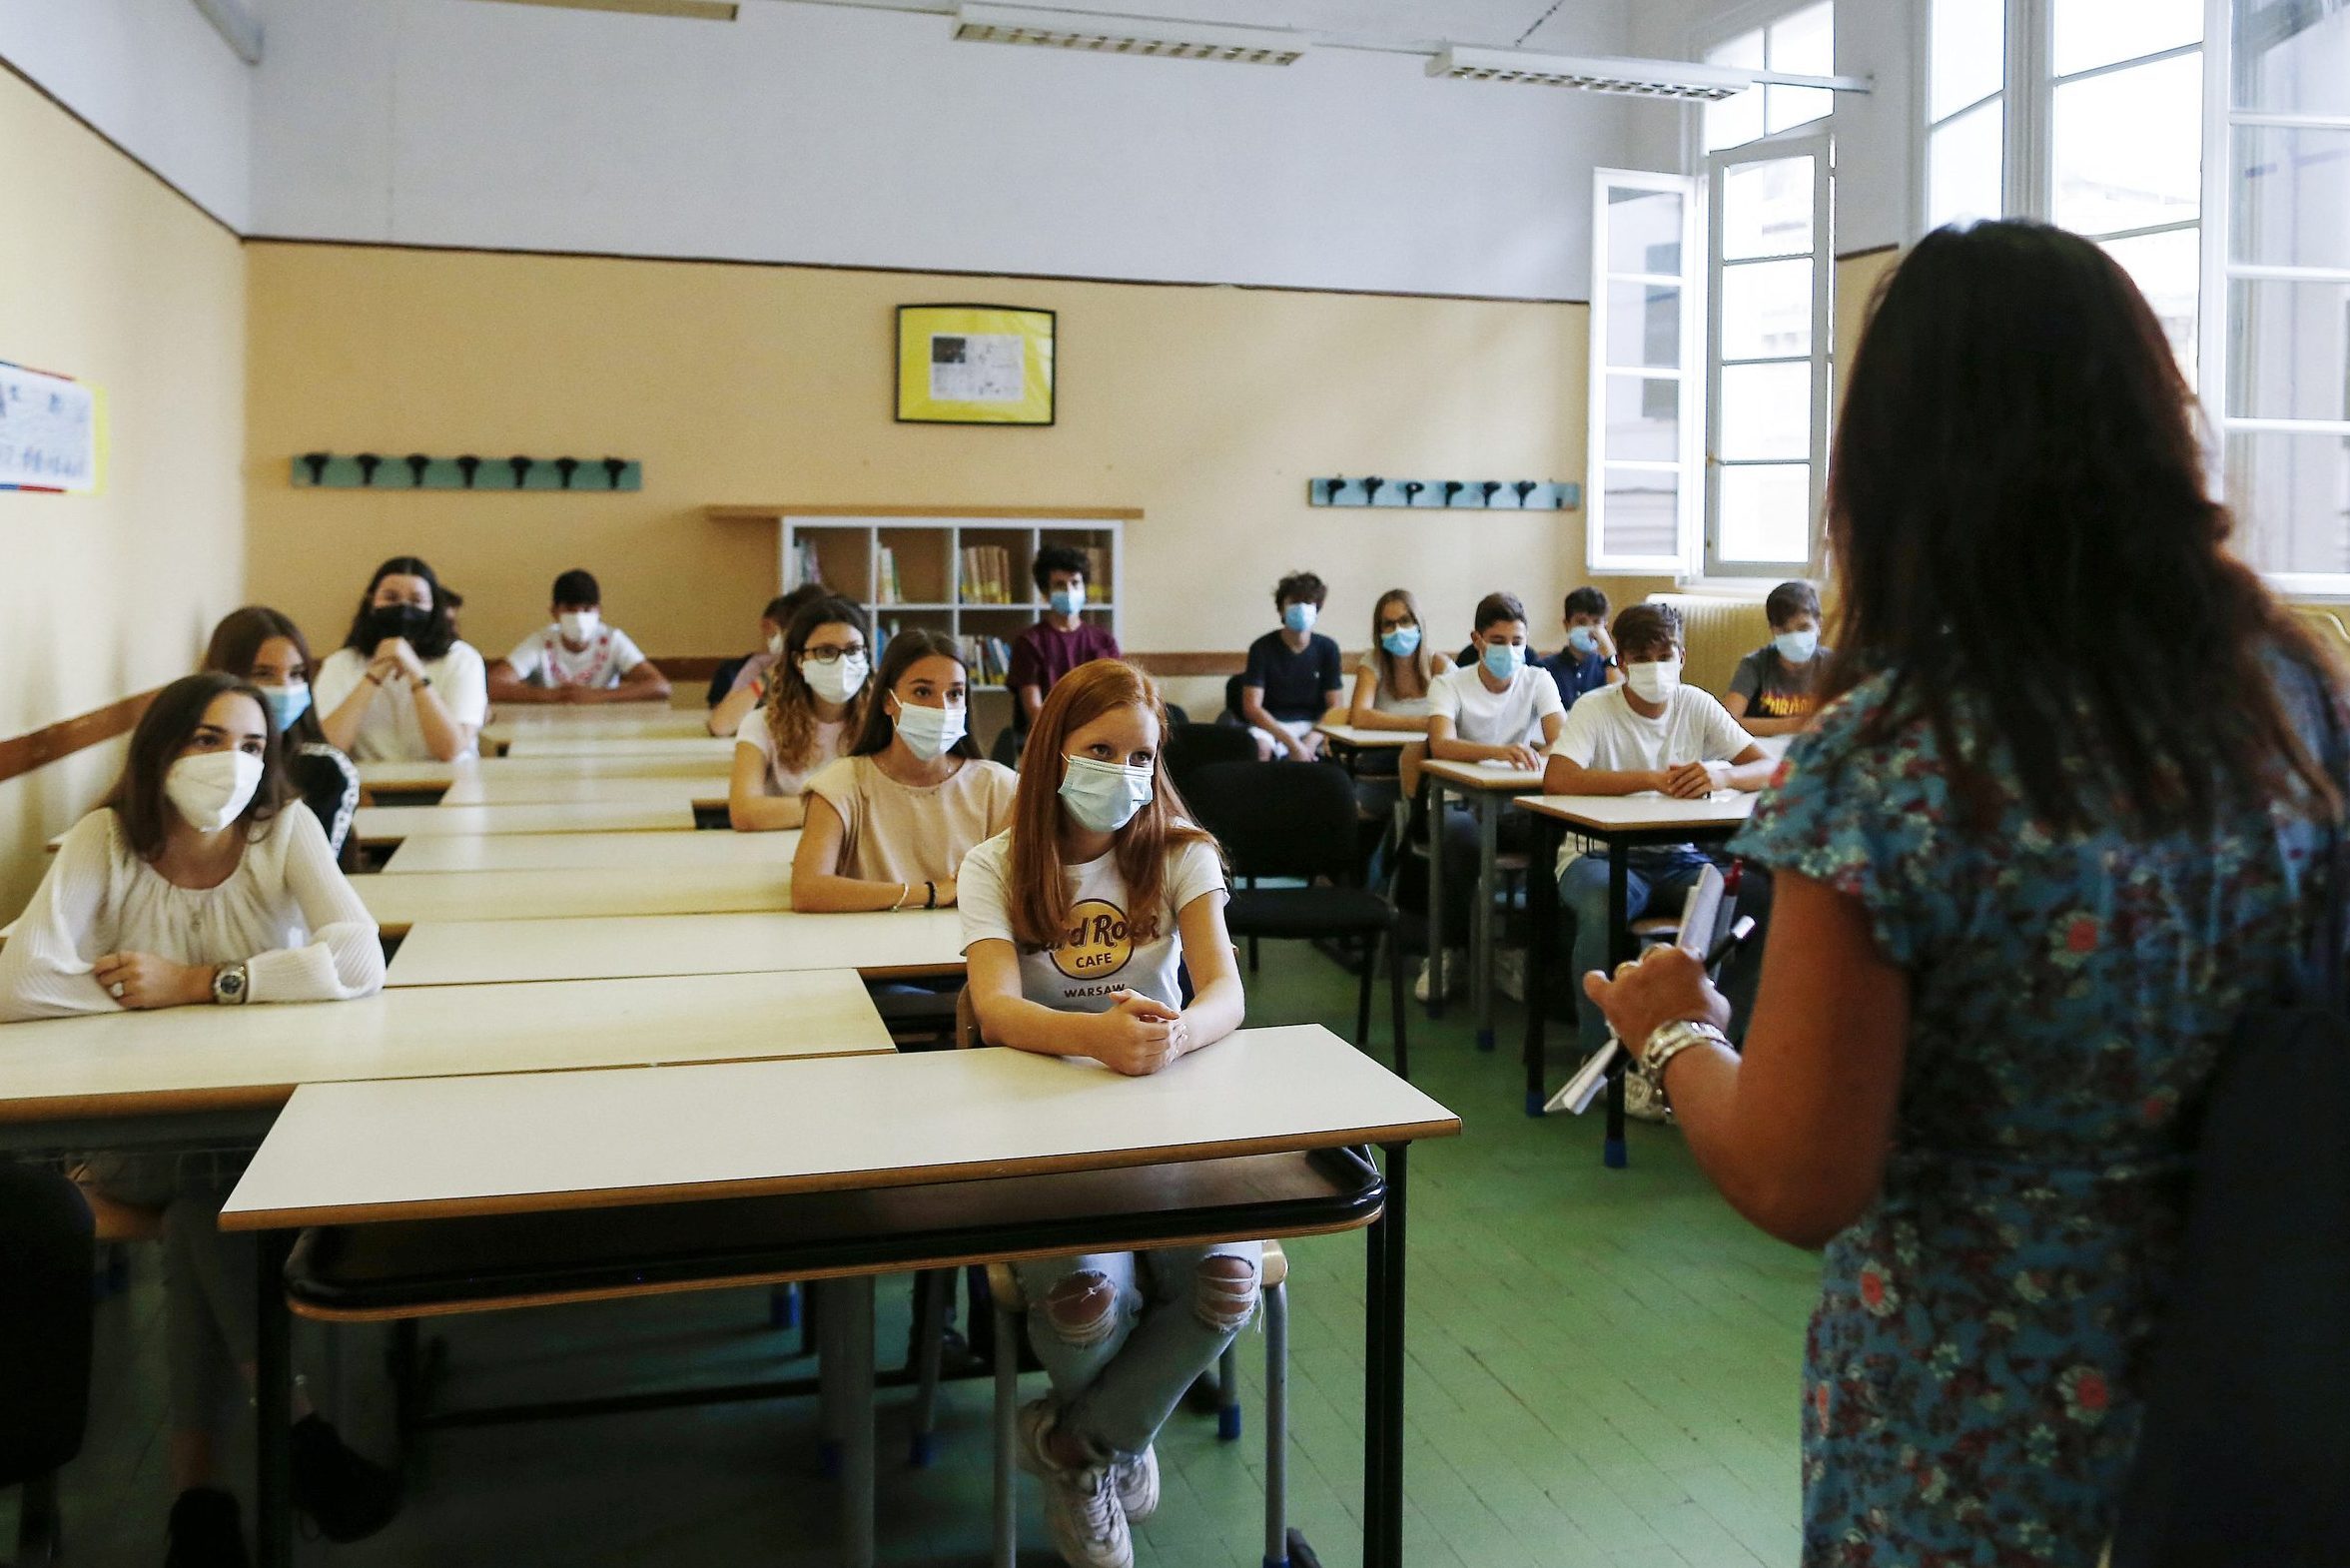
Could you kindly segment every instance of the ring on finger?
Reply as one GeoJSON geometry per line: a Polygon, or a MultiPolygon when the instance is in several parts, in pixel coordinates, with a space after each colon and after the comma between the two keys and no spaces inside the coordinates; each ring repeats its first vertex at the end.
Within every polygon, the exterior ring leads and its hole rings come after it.
{"type": "Polygon", "coordinates": [[[119,1001],[125,997],[127,988],[124,982],[116,981],[109,986],[110,995],[119,1001]]]}
{"type": "Polygon", "coordinates": [[[1628,960],[1618,965],[1614,973],[1615,978],[1620,979],[1637,970],[1639,966],[1640,960],[1628,960]]]}

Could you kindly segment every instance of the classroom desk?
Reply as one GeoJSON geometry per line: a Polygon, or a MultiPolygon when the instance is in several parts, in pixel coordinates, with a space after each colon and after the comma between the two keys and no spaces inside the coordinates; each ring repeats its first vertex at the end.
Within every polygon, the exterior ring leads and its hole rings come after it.
{"type": "MultiPolygon", "coordinates": [[[[708,832],[593,832],[448,834],[412,837],[402,842],[382,869],[383,876],[415,874],[579,868],[608,871],[638,871],[756,865],[788,871],[801,836],[798,830],[758,833],[708,832]]],[[[449,812],[489,812],[537,808],[448,808],[449,812]]]]}
{"type": "Polygon", "coordinates": [[[614,739],[707,738],[707,711],[696,693],[689,705],[631,704],[561,705],[497,704],[478,738],[485,753],[523,739],[592,740],[614,739]]]}
{"type": "Polygon", "coordinates": [[[455,780],[439,798],[441,808],[492,805],[543,804],[560,806],[626,804],[679,806],[690,812],[697,807],[725,810],[729,781],[720,774],[585,776],[535,773],[523,774],[492,773],[484,769],[455,780]]]}
{"type": "Polygon", "coordinates": [[[428,921],[413,925],[389,969],[387,987],[458,986],[625,976],[688,976],[786,970],[854,969],[869,978],[951,975],[964,968],[960,912],[945,909],[843,914],[747,913],[472,922],[428,921]]]}
{"type": "Polygon", "coordinates": [[[617,801],[613,802],[535,803],[483,806],[362,806],[355,815],[354,831],[365,848],[379,849],[401,844],[410,838],[509,835],[656,833],[665,835],[690,833],[696,828],[692,806],[654,801],[617,801]]]}
{"type": "Polygon", "coordinates": [[[363,786],[371,791],[405,792],[448,790],[469,779],[545,780],[641,778],[685,778],[725,781],[731,770],[731,754],[615,754],[592,752],[485,759],[468,758],[446,763],[435,761],[369,761],[356,764],[363,786]]]}
{"type": "MultiPolygon", "coordinates": [[[[398,1224],[422,1246],[519,1217],[537,1234],[568,1209],[616,1209],[597,1228],[628,1225],[630,1209],[691,1203],[676,1228],[734,1215],[743,1227],[811,1194],[863,1195],[869,1232],[813,1257],[807,1247],[693,1260],[699,1273],[650,1271],[589,1284],[411,1302],[383,1316],[741,1284],[747,1275],[826,1275],[856,1282],[840,1298],[858,1320],[839,1341],[859,1353],[842,1371],[866,1393],[871,1379],[871,1284],[874,1274],[1023,1251],[1021,1211],[1039,1185],[1078,1174],[1160,1167],[1176,1189],[1201,1163],[1380,1144],[1387,1153],[1382,1209],[1348,1222],[1368,1224],[1364,1562],[1386,1568],[1401,1560],[1406,1152],[1411,1141],[1457,1134],[1457,1117],[1317,1025],[1242,1032],[1148,1079],[1123,1079],[1092,1065],[1007,1050],[580,1074],[528,1081],[496,1078],[307,1086],[294,1096],[223,1210],[224,1228],[262,1231],[259,1562],[277,1568],[291,1558],[285,1431],[291,1388],[285,1267],[295,1227],[398,1224]],[[944,1254],[908,1256],[923,1196],[999,1217],[993,1228],[932,1241],[944,1254]]],[[[850,1400],[842,1562],[861,1568],[873,1559],[871,1401],[850,1400]]],[[[1137,1242],[1137,1217],[1122,1207],[1061,1220],[1045,1250],[1062,1252],[1137,1242]]],[[[1259,1235],[1255,1213],[1199,1208],[1193,1237],[1259,1235]]]]}
{"type": "MultiPolygon", "coordinates": [[[[1628,920],[1628,858],[1622,851],[1640,845],[1725,842],[1749,819],[1758,796],[1754,792],[1722,791],[1702,800],[1684,800],[1649,794],[1626,796],[1520,796],[1514,805],[1531,813],[1535,828],[1531,875],[1549,887],[1549,897],[1530,897],[1525,1040],[1523,1050],[1527,1116],[1541,1116],[1546,1094],[1544,1084],[1547,987],[1557,919],[1556,860],[1567,831],[1598,842],[1610,853],[1608,971],[1634,956],[1628,920]]],[[[1620,1063],[1609,1079],[1603,1161],[1607,1167],[1621,1169],[1629,1161],[1624,1137],[1623,1082],[1620,1063]]],[[[1581,976],[1569,975],[1569,984],[1580,987],[1581,976]]]]}
{"type": "Polygon", "coordinates": [[[737,742],[731,737],[697,736],[596,737],[520,737],[509,743],[499,760],[536,762],[565,757],[592,757],[715,760],[729,769],[737,742]]]}
{"type": "Polygon", "coordinates": [[[198,1138],[250,1142],[261,1135],[298,1084],[352,1080],[566,1072],[571,1070],[894,1051],[889,1033],[858,976],[845,969],[667,979],[653,978],[392,991],[351,1002],[221,1009],[195,1007],[15,1023],[0,1031],[0,1151],[118,1149],[198,1138]]]}
{"type": "Polygon", "coordinates": [[[1363,754],[1371,752],[1400,752],[1412,743],[1426,741],[1424,732],[1366,728],[1333,721],[1324,721],[1315,727],[1327,738],[1336,757],[1351,772],[1357,767],[1363,754]]]}
{"type": "Polygon", "coordinates": [[[570,866],[547,869],[461,871],[360,878],[353,884],[386,937],[399,938],[420,922],[571,919],[613,916],[669,916],[788,910],[790,906],[789,865],[734,863],[696,866],[670,865],[625,872],[570,866]]]}
{"type": "MultiPolygon", "coordinates": [[[[1470,982],[1479,1050],[1491,1051],[1495,1046],[1493,1019],[1493,913],[1499,816],[1511,797],[1540,791],[1541,774],[1492,763],[1466,763],[1429,759],[1421,765],[1431,806],[1428,816],[1428,892],[1427,941],[1432,960],[1442,966],[1442,847],[1445,795],[1459,794],[1473,815],[1479,837],[1476,889],[1471,913],[1470,982]]],[[[1441,1016],[1443,987],[1432,985],[1428,1007],[1431,1017],[1441,1016]]]]}

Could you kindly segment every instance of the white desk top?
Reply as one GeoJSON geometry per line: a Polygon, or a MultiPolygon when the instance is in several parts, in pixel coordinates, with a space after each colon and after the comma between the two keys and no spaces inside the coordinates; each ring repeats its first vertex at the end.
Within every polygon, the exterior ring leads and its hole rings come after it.
{"type": "Polygon", "coordinates": [[[20,1023],[0,1027],[0,1122],[278,1105],[301,1083],[571,1070],[894,1050],[887,1030],[859,979],[849,971],[803,972],[398,991],[351,1002],[224,1009],[197,1007],[20,1023]]]}
{"type": "Polygon", "coordinates": [[[613,775],[587,776],[538,773],[490,773],[486,767],[452,781],[439,801],[441,808],[487,805],[545,804],[551,805],[660,804],[690,808],[701,801],[723,806],[728,794],[728,779],[722,774],[703,773],[678,776],[613,775]]]}
{"type": "Polygon", "coordinates": [[[1319,731],[1335,740],[1358,749],[1389,749],[1400,750],[1413,743],[1426,741],[1425,733],[1411,731],[1364,728],[1332,721],[1326,721],[1315,726],[1319,731]]]}
{"type": "Polygon", "coordinates": [[[1516,769],[1496,763],[1482,762],[1468,763],[1430,758],[1422,764],[1422,771],[1455,788],[1491,792],[1527,793],[1540,790],[1542,772],[1516,769]]]}
{"type": "MultiPolygon", "coordinates": [[[[603,832],[451,834],[407,837],[383,868],[383,876],[428,873],[580,869],[641,871],[730,866],[789,867],[800,838],[799,830],[760,833],[704,832],[603,832]]],[[[455,812],[522,811],[534,807],[447,808],[455,812]]]]}
{"type": "Polygon", "coordinates": [[[697,696],[686,706],[651,704],[544,705],[510,704],[495,707],[480,736],[485,747],[507,744],[522,738],[610,739],[707,737],[707,713],[697,696]]]}
{"type": "Polygon", "coordinates": [[[224,1228],[249,1229],[853,1188],[1167,1163],[1456,1134],[1460,1123],[1449,1111],[1317,1025],[1241,1032],[1147,1079],[1124,1079],[1096,1065],[1001,1049],[515,1078],[306,1086],[296,1093],[225,1207],[224,1228]]]}
{"type": "Polygon", "coordinates": [[[732,737],[690,736],[597,737],[525,736],[511,741],[500,760],[541,762],[564,757],[677,759],[717,759],[721,766],[730,766],[736,741],[732,737]]]}
{"type": "Polygon", "coordinates": [[[363,844],[400,843],[411,837],[642,832],[691,833],[695,826],[692,806],[657,802],[595,802],[564,804],[537,803],[490,806],[425,806],[360,807],[353,828],[363,844]]]}
{"type": "Polygon", "coordinates": [[[1514,806],[1593,830],[1723,826],[1742,823],[1750,817],[1759,796],[1754,792],[1720,791],[1704,799],[1679,799],[1653,794],[1622,796],[1551,796],[1519,797],[1514,806]]]}
{"type": "Polygon", "coordinates": [[[950,973],[963,968],[961,921],[957,910],[842,914],[746,913],[471,922],[427,921],[412,927],[389,969],[390,987],[450,986],[634,976],[675,976],[819,969],[854,969],[869,976],[896,973],[950,973]]]}
{"type": "Polygon", "coordinates": [[[353,885],[386,935],[398,936],[420,922],[685,915],[789,909],[790,867],[771,864],[739,863],[692,866],[677,865],[629,871],[587,868],[464,871],[358,878],[353,885]]]}
{"type": "Polygon", "coordinates": [[[369,761],[356,764],[363,784],[372,789],[412,789],[447,788],[468,779],[534,780],[633,778],[691,778],[724,780],[730,774],[731,750],[725,753],[606,753],[598,751],[532,756],[462,760],[448,764],[435,761],[369,761]]]}

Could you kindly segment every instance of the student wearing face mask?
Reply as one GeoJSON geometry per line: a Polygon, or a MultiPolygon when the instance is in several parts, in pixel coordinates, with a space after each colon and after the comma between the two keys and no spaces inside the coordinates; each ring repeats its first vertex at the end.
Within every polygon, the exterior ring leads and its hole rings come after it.
{"type": "Polygon", "coordinates": [[[1069,672],[1096,659],[1121,657],[1119,644],[1107,626],[1084,621],[1081,613],[1088,599],[1087,556],[1075,546],[1050,543],[1039,550],[1033,564],[1033,579],[1048,608],[1040,620],[1013,640],[1007,682],[1015,698],[1017,724],[1024,733],[1031,728],[1051,688],[1069,672]]]}
{"type": "Polygon", "coordinates": [[[1821,607],[1817,589],[1808,581],[1796,580],[1779,584],[1766,599],[1765,609],[1773,634],[1772,642],[1741,659],[1724,706],[1754,736],[1794,734],[1808,727],[1818,704],[1819,678],[1834,652],[1820,644],[1821,607]]]}
{"type": "Polygon", "coordinates": [[[968,729],[968,677],[959,645],[945,634],[918,627],[891,637],[849,754],[816,772],[806,783],[803,837],[796,852],[791,890],[794,910],[822,912],[885,911],[950,907],[958,900],[957,876],[970,849],[1008,826],[1017,777],[1010,769],[982,759],[968,729]]]}
{"type": "Polygon", "coordinates": [[[1624,679],[1616,657],[1616,646],[1607,627],[1610,601],[1602,590],[1588,585],[1571,590],[1564,599],[1563,614],[1566,642],[1560,652],[1536,662],[1551,673],[1564,704],[1570,709],[1581,696],[1624,679]]]}
{"type": "MultiPolygon", "coordinates": [[[[1668,605],[1645,603],[1629,607],[1616,618],[1614,636],[1626,674],[1626,683],[1586,696],[1569,715],[1547,759],[1542,787],[1548,794],[1620,796],[1654,792],[1680,798],[1698,798],[1720,789],[1760,791],[1776,764],[1713,696],[1681,681],[1683,642],[1679,613],[1668,605]]],[[[1608,968],[1608,856],[1562,853],[1558,868],[1560,897],[1575,917],[1573,974],[1608,968]]],[[[1709,860],[1694,843],[1629,848],[1627,920],[1638,920],[1652,908],[1674,911],[1709,860]]],[[[1607,1025],[1596,1008],[1582,1008],[1581,1033],[1586,1052],[1605,1042],[1607,1025]]],[[[1653,1095],[1628,1087],[1628,1106],[1654,1119],[1653,1095]]]]}
{"type": "MultiPolygon", "coordinates": [[[[372,995],[383,985],[384,961],[376,925],[334,862],[317,817],[294,806],[265,692],[235,675],[208,671],[177,680],[159,692],[133,731],[123,772],[108,800],[70,830],[0,955],[0,1022],[180,1007],[340,1001],[372,995]]],[[[93,1156],[84,1178],[109,1198],[162,1209],[171,1415],[170,1465],[179,1493],[169,1520],[172,1564],[242,1564],[246,1559],[235,1497],[222,1485],[218,1451],[231,1401],[241,1409],[254,1355],[256,1274],[249,1239],[222,1235],[216,1219],[242,1162],[201,1155],[93,1156]]],[[[323,1420],[302,1410],[294,1445],[295,1498],[333,1540],[355,1540],[378,1529],[397,1506],[396,1478],[350,1453],[323,1420]]]]}
{"type": "Polygon", "coordinates": [[[483,662],[477,650],[456,636],[455,611],[462,597],[441,584],[428,564],[414,556],[388,559],[376,569],[342,648],[327,658],[315,679],[313,697],[326,740],[358,761],[452,761],[471,756],[489,704],[483,662]]]}
{"type": "Polygon", "coordinates": [[[577,567],[560,573],[553,583],[551,601],[552,623],[527,637],[504,658],[487,667],[487,685],[492,700],[528,704],[566,704],[669,700],[669,681],[624,631],[602,620],[600,585],[591,573],[577,567]]]}
{"type": "Polygon", "coordinates": [[[1374,607],[1371,647],[1357,666],[1348,719],[1352,727],[1427,733],[1434,680],[1454,667],[1449,655],[1429,649],[1415,597],[1407,590],[1398,587],[1383,594],[1374,607]]]}
{"type": "Polygon", "coordinates": [[[729,799],[729,820],[734,830],[752,832],[798,828],[804,819],[803,792],[811,775],[848,753],[849,743],[862,729],[867,699],[869,667],[863,613],[855,603],[841,598],[821,597],[803,606],[784,635],[782,653],[771,671],[765,699],[744,717],[738,729],[729,799]]]}
{"type": "Polygon", "coordinates": [[[1321,738],[1314,726],[1341,701],[1342,659],[1336,641],[1313,630],[1327,594],[1325,583],[1312,572],[1297,572],[1281,578],[1273,594],[1281,626],[1251,643],[1239,690],[1239,716],[1253,732],[1261,759],[1312,760],[1320,755],[1321,738]]]}
{"type": "Polygon", "coordinates": [[[783,653],[787,631],[799,609],[813,601],[831,596],[821,583],[809,583],[770,600],[760,614],[758,651],[742,658],[720,662],[705,698],[711,712],[706,724],[712,736],[727,737],[737,735],[743,718],[764,698],[769,673],[783,653]]]}
{"type": "MultiPolygon", "coordinates": [[[[1123,661],[1087,663],[1054,686],[1034,725],[1010,829],[974,848],[964,866],[962,912],[971,997],[987,1044],[1046,1055],[1091,1059],[1120,1074],[1143,1078],[1229,1035],[1243,1020],[1242,984],[1224,921],[1226,878],[1213,838],[1188,821],[1162,762],[1167,713],[1151,680],[1123,661]],[[1177,967],[1188,971],[1194,996],[1182,1005],[1177,967]]],[[[1254,1241],[1035,1259],[1016,1264],[1029,1302],[1028,1331],[1052,1391],[1019,1412],[1023,1465],[1045,1482],[1046,1513],[1055,1545],[1072,1568],[1121,1568],[1132,1561],[1131,1525],[1151,1516],[1161,1502],[1155,1436],[1194,1378],[1213,1364],[1256,1309],[1261,1245],[1254,1241]]]]}
{"type": "Polygon", "coordinates": [[[265,606],[247,606],[231,613],[215,627],[201,667],[239,676],[259,688],[283,743],[287,772],[300,796],[324,828],[331,851],[346,869],[357,869],[357,845],[351,833],[362,787],[356,768],[344,753],[326,742],[312,698],[313,659],[301,629],[285,615],[265,606]]]}

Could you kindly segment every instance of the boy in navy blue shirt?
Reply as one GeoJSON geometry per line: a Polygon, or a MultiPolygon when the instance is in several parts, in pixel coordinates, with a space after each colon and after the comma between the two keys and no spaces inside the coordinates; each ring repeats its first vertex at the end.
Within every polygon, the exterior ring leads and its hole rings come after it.
{"type": "Polygon", "coordinates": [[[1312,630],[1328,591],[1321,578],[1311,572],[1295,572],[1281,579],[1273,593],[1282,624],[1250,645],[1239,692],[1239,717],[1252,729],[1262,759],[1312,760],[1319,755],[1321,738],[1314,725],[1340,700],[1342,681],[1340,650],[1333,639],[1312,630]]]}
{"type": "Polygon", "coordinates": [[[1607,625],[1610,604],[1607,595],[1596,587],[1582,586],[1567,594],[1562,608],[1568,643],[1559,653],[1535,662],[1552,674],[1563,702],[1570,710],[1580,695],[1623,680],[1607,625]]]}

